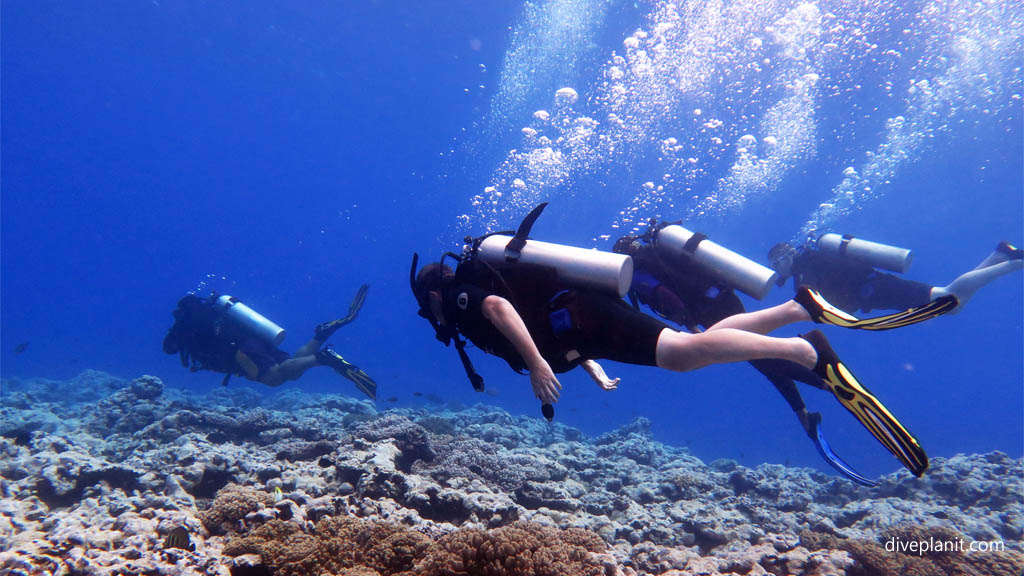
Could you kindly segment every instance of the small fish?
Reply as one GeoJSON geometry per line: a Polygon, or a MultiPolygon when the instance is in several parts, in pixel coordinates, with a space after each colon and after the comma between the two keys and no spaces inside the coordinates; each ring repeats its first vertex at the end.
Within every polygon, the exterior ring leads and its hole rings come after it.
{"type": "Polygon", "coordinates": [[[393,397],[388,397],[386,400],[386,402],[393,403],[397,402],[399,400],[398,397],[392,396],[393,397]]]}
{"type": "Polygon", "coordinates": [[[414,391],[413,394],[416,397],[422,397],[423,395],[423,393],[418,391],[414,391]]]}
{"type": "Polygon", "coordinates": [[[499,396],[499,390],[494,388],[486,388],[484,393],[488,395],[488,396],[495,397],[499,396]]]}
{"type": "Polygon", "coordinates": [[[29,346],[30,342],[28,341],[24,341],[17,345],[14,349],[14,354],[21,354],[25,352],[29,346]]]}
{"type": "Polygon", "coordinates": [[[425,399],[429,402],[435,404],[442,404],[446,401],[442,398],[434,394],[426,394],[425,399]]]}
{"type": "Polygon", "coordinates": [[[166,538],[163,544],[163,548],[167,549],[175,548],[195,552],[195,545],[191,541],[188,531],[184,527],[178,526],[171,531],[166,538]]]}
{"type": "Polygon", "coordinates": [[[275,486],[273,491],[274,497],[274,502],[279,502],[283,500],[284,496],[283,492],[280,486],[275,486]]]}

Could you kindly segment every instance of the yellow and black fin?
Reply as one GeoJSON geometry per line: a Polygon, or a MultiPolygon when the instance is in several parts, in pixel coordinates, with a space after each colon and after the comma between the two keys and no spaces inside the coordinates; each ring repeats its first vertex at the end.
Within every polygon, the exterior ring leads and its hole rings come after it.
{"type": "Polygon", "coordinates": [[[805,308],[816,323],[824,323],[847,328],[874,331],[883,331],[915,324],[950,312],[960,304],[954,295],[942,296],[924,305],[895,313],[872,318],[860,319],[833,306],[818,292],[806,286],[801,286],[794,299],[805,308]]]}
{"type": "Polygon", "coordinates": [[[928,457],[924,450],[914,437],[865,386],[859,383],[850,370],[842,363],[820,331],[815,330],[801,336],[813,346],[818,355],[818,360],[814,370],[817,375],[822,378],[842,405],[855,416],[868,431],[909,470],[919,478],[928,467],[928,457]]]}
{"type": "Polygon", "coordinates": [[[373,400],[377,399],[376,398],[377,385],[374,380],[358,367],[345,360],[345,359],[332,349],[327,348],[319,350],[316,355],[317,359],[321,364],[329,366],[341,375],[350,380],[355,384],[357,388],[373,400]]]}
{"type": "Polygon", "coordinates": [[[325,341],[339,329],[355,320],[365,301],[369,285],[364,284],[360,286],[359,290],[350,305],[349,311],[345,317],[320,324],[315,329],[314,338],[321,342],[325,341]]]}

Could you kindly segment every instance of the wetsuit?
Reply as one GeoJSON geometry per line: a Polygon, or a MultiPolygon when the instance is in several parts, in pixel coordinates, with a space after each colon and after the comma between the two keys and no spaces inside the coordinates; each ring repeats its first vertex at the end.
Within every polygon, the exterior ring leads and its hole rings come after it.
{"type": "Polygon", "coordinates": [[[931,301],[932,286],[878,271],[869,265],[844,257],[825,253],[805,247],[800,249],[793,262],[792,272],[794,289],[806,285],[821,293],[824,298],[837,307],[851,313],[858,310],[869,312],[874,309],[889,310],[903,310],[922,306],[931,301]]]}
{"type": "Polygon", "coordinates": [[[478,275],[457,274],[457,281],[444,290],[445,315],[463,335],[484,351],[502,357],[515,370],[522,372],[527,369],[525,362],[511,343],[482,313],[483,300],[491,294],[506,298],[514,307],[522,319],[539,351],[555,373],[567,372],[587,359],[606,359],[624,363],[656,366],[657,339],[667,324],[633,309],[620,299],[594,290],[572,288],[550,279],[555,276],[551,272],[520,265],[501,272],[505,284],[512,293],[496,289],[478,275]]]}

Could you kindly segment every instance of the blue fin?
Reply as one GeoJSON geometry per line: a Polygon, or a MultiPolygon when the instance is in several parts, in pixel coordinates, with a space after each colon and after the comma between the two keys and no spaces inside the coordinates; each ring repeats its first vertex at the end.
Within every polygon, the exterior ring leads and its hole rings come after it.
{"type": "Polygon", "coordinates": [[[814,431],[812,439],[820,455],[836,470],[844,476],[856,483],[868,487],[874,487],[878,485],[878,482],[868,479],[857,472],[847,463],[843,459],[833,452],[823,433],[821,423],[821,415],[818,413],[812,413],[808,415],[812,420],[814,431]]]}

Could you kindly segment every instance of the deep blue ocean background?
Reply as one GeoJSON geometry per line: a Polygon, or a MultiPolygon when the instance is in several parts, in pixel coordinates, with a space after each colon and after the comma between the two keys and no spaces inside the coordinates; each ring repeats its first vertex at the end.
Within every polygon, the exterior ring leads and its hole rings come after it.
{"type": "MultiPolygon", "coordinates": [[[[406,2],[263,2],[143,1],[63,2],[39,1],[2,3],[2,236],[0,368],[3,377],[69,378],[88,368],[128,377],[154,373],[169,384],[207,392],[220,384],[219,374],[189,373],[159,348],[177,300],[188,291],[231,293],[289,330],[284,349],[297,349],[318,323],[343,314],[361,282],[372,285],[360,318],[333,337],[335,349],[378,380],[378,407],[486,403],[540,418],[527,378],[510,372],[502,361],[470,351],[494,396],[473,393],[454,352],[437,344],[408,290],[411,252],[433,256],[458,247],[464,234],[515,226],[533,201],[552,202],[533,232],[536,238],[604,249],[629,226],[619,212],[640,205],[637,217],[681,218],[725,245],[763,263],[772,244],[795,237],[854,169],[869,181],[872,158],[892,169],[852,194],[850,210],[827,218],[823,227],[914,249],[910,278],[941,285],[980,262],[1000,239],[1024,245],[1024,160],[1021,100],[1020,6],[1006,1],[964,21],[996,26],[964,40],[954,2],[893,4],[866,17],[862,31],[835,24],[857,12],[857,6],[823,2],[816,13],[825,35],[854,40],[814,48],[816,57],[787,54],[777,25],[704,60],[692,45],[679,56],[689,67],[656,66],[645,87],[655,91],[697,78],[707,63],[712,79],[679,98],[617,107],[632,112],[633,138],[607,131],[614,54],[624,54],[636,29],[654,33],[664,2],[615,3],[602,0],[406,2]],[[780,138],[814,125],[800,150],[765,159],[749,194],[699,211],[741,154],[738,137],[751,131],[761,141],[780,101],[797,95],[780,138]],[[562,147],[564,171],[544,171],[516,154],[562,147]],[[608,138],[574,143],[567,128],[589,114],[608,138]],[[543,108],[563,124],[547,128],[553,143],[523,133],[543,108]],[[910,124],[901,145],[886,146],[887,123],[900,116],[910,124]],[[689,147],[674,161],[663,153],[668,136],[689,147]],[[569,85],[580,95],[575,103],[555,99],[554,91],[569,85]],[[998,46],[963,47],[977,38],[1002,40],[998,46]],[[921,78],[929,78],[934,98],[922,98],[921,78]],[[666,184],[659,200],[644,183],[666,184]],[[801,78],[817,86],[807,100],[801,78]],[[682,69],[676,80],[658,74],[682,69]],[[722,143],[706,135],[722,129],[722,143]]],[[[963,312],[890,333],[864,333],[825,328],[837,352],[935,456],[1001,450],[1019,458],[1024,452],[1024,276],[1016,272],[981,290],[963,312]]],[[[617,392],[602,392],[580,371],[563,375],[557,420],[595,435],[646,416],[659,440],[690,447],[699,457],[825,467],[780,396],[747,365],[717,366],[684,375],[607,363],[607,372],[624,380],[617,392]]],[[[891,472],[899,466],[826,392],[801,388],[811,409],[822,411],[833,448],[867,475],[891,472]]],[[[358,395],[350,383],[320,367],[286,388],[358,395]]],[[[745,299],[750,309],[792,297],[788,285],[760,303],[745,299]]],[[[768,11],[803,10],[798,3],[775,2],[768,11]]],[[[730,43],[728,22],[719,26],[717,47],[730,43]]],[[[787,337],[811,328],[795,325],[778,331],[787,337]]],[[[235,377],[229,386],[264,388],[235,377]]]]}

